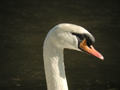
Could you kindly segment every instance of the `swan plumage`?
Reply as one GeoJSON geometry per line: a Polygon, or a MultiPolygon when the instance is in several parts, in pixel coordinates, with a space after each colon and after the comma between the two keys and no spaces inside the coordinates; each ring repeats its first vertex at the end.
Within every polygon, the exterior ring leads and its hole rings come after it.
{"type": "Polygon", "coordinates": [[[65,73],[64,60],[64,48],[78,50],[78,51],[82,51],[86,52],[103,60],[104,59],[102,55],[97,51],[94,49],[92,45],[95,41],[95,39],[91,33],[90,33],[84,28],[80,26],[73,24],[66,23],[62,23],[55,26],[49,31],[45,39],[43,47],[43,56],[44,62],[45,72],[47,83],[47,89],[50,90],[68,90],[68,87],[65,73]]]}

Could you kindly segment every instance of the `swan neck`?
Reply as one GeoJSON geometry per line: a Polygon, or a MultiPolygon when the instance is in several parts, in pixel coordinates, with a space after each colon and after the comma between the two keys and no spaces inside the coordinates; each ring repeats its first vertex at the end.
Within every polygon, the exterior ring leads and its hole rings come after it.
{"type": "Polygon", "coordinates": [[[46,42],[47,43],[44,43],[43,53],[44,61],[45,73],[46,77],[47,85],[48,90],[68,90],[68,88],[66,78],[64,64],[63,53],[63,49],[55,47],[55,46],[50,43],[46,42]]]}

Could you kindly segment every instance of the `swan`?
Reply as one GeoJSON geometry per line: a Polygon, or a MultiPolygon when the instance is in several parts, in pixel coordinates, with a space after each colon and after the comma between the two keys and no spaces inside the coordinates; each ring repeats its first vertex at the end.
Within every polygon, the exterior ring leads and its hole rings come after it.
{"type": "Polygon", "coordinates": [[[53,27],[48,33],[44,41],[43,48],[43,54],[44,64],[46,79],[47,85],[47,89],[50,90],[68,90],[68,87],[65,73],[64,58],[64,48],[71,49],[79,51],[85,52],[94,56],[102,60],[105,58],[93,47],[93,43],[95,42],[95,39],[91,33],[90,33],[84,28],[78,25],[67,23],[62,23],[53,27]]]}

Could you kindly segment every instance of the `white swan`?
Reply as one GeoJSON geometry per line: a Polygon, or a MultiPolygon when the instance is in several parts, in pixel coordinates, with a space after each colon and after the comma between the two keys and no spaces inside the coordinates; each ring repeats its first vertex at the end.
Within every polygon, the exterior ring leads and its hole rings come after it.
{"type": "Polygon", "coordinates": [[[47,83],[47,89],[50,90],[68,90],[67,82],[65,73],[64,62],[63,54],[64,52],[64,48],[72,49],[80,51],[84,51],[99,58],[103,60],[104,59],[102,55],[97,51],[93,48],[92,43],[96,42],[95,41],[94,37],[86,30],[82,27],[77,25],[65,23],[62,23],[57,25],[50,30],[44,42],[43,52],[44,64],[46,77],[47,83]]]}

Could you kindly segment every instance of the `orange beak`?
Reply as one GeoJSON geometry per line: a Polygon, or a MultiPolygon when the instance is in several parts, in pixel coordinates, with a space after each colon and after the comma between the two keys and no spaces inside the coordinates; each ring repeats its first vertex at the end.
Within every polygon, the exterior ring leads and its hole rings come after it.
{"type": "Polygon", "coordinates": [[[87,47],[87,42],[85,38],[80,44],[80,48],[84,51],[102,60],[104,60],[104,57],[96,50],[94,48],[91,44],[90,48],[88,45],[87,47]]]}

